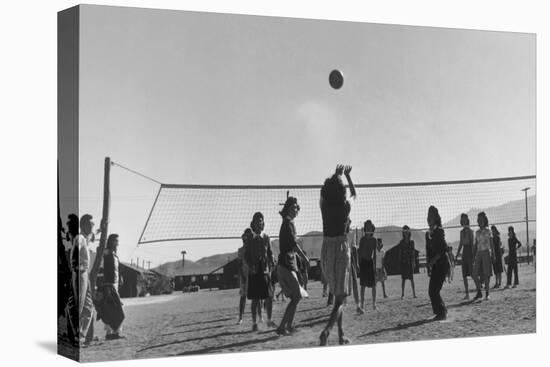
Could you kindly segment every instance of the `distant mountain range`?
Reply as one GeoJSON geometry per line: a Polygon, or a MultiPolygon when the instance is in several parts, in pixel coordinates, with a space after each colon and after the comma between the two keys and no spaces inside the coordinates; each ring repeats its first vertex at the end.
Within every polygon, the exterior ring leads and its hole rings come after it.
{"type": "MultiPolygon", "coordinates": [[[[201,258],[195,262],[186,260],[184,267],[181,260],[165,263],[152,270],[171,276],[185,274],[206,274],[220,267],[237,257],[237,252],[218,254],[201,258]]],[[[498,206],[481,209],[472,208],[467,213],[470,219],[470,224],[475,228],[478,212],[485,211],[491,223],[491,218],[507,218],[507,213],[525,213],[525,200],[515,200],[498,206]]],[[[310,258],[319,258],[322,244],[322,233],[313,231],[306,234],[299,239],[300,244],[310,258]]],[[[382,239],[386,251],[399,243],[402,237],[401,227],[394,226],[376,228],[375,237],[382,239]]],[[[420,251],[421,257],[425,252],[425,232],[412,229],[411,237],[415,243],[416,249],[420,251]]],[[[455,249],[455,254],[458,247],[460,228],[446,230],[446,239],[449,245],[455,249]]],[[[536,219],[536,196],[528,196],[529,219],[536,219]]],[[[460,212],[456,217],[442,225],[445,227],[460,226],[460,212]]],[[[498,226],[500,231],[503,244],[506,248],[507,232],[507,225],[498,226]]],[[[270,242],[276,259],[279,253],[279,240],[275,239],[270,242]]],[[[517,237],[524,243],[526,234],[525,230],[516,230],[517,237]]],[[[531,244],[536,235],[535,224],[529,231],[531,244]]],[[[355,242],[356,231],[352,231],[348,236],[348,241],[355,242]]],[[[363,235],[360,230],[357,234],[359,238],[363,235]]],[[[523,228],[523,224],[519,224],[515,227],[523,228]]],[[[523,220],[523,216],[518,219],[523,220]]]]}

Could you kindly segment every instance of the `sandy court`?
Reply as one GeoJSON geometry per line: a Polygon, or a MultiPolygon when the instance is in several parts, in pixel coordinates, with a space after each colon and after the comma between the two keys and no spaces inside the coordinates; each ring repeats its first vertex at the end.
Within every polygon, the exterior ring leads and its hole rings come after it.
{"type": "MultiPolygon", "coordinates": [[[[112,341],[104,341],[103,323],[95,322],[96,335],[101,339],[81,351],[81,357],[84,362],[138,358],[148,358],[192,354],[281,349],[296,347],[314,347],[318,345],[318,337],[327,320],[330,309],[326,307],[326,298],[321,297],[321,283],[314,282],[309,285],[310,297],[299,304],[296,319],[298,332],[291,336],[279,337],[263,323],[258,332],[251,332],[251,319],[248,300],[244,323],[237,326],[238,289],[219,291],[204,290],[198,293],[177,293],[167,296],[140,298],[124,300],[126,316],[123,332],[127,339],[112,341]]],[[[365,315],[356,315],[353,298],[349,297],[344,318],[344,327],[353,344],[360,344],[493,335],[532,333],[536,331],[536,289],[534,268],[523,264],[520,269],[520,286],[516,289],[491,291],[491,300],[473,303],[462,301],[464,295],[460,267],[456,267],[454,281],[443,285],[442,296],[449,309],[449,319],[445,322],[431,322],[427,320],[433,316],[427,292],[428,278],[425,273],[415,274],[415,280],[418,298],[413,300],[409,282],[406,285],[405,300],[400,299],[401,276],[390,276],[386,283],[389,299],[378,298],[376,311],[372,311],[370,289],[366,290],[365,315]]],[[[280,321],[287,302],[274,301],[274,322],[280,321]]],[[[335,329],[329,338],[329,345],[337,345],[337,334],[335,329]]],[[[474,282],[470,280],[470,289],[474,288],[474,282]]],[[[379,285],[378,292],[380,297],[381,290],[379,285]]]]}

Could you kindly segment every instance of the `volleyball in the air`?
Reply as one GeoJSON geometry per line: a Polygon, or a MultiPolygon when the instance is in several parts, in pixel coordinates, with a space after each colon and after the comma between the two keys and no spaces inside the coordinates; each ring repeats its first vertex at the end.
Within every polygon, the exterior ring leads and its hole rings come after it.
{"type": "Polygon", "coordinates": [[[344,77],[341,71],[335,69],[330,72],[329,79],[329,83],[331,87],[335,89],[339,89],[343,86],[344,78],[344,77]]]}

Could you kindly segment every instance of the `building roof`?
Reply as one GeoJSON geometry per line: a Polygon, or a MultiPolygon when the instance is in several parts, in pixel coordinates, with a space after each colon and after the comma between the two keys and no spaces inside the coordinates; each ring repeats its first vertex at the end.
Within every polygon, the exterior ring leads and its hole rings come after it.
{"type": "Polygon", "coordinates": [[[153,271],[142,268],[135,265],[130,264],[123,262],[119,262],[119,265],[127,268],[141,274],[155,274],[153,271]]]}
{"type": "Polygon", "coordinates": [[[183,271],[178,272],[173,275],[174,277],[181,276],[196,276],[214,274],[222,274],[223,272],[223,267],[212,266],[210,267],[192,267],[188,269],[186,268],[185,267],[183,271]]]}

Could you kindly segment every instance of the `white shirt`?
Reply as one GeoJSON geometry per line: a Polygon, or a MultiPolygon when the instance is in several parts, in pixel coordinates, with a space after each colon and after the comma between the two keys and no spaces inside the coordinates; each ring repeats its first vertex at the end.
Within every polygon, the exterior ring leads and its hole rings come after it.
{"type": "Polygon", "coordinates": [[[385,255],[385,252],[382,248],[379,252],[377,248],[376,253],[376,269],[382,269],[383,267],[383,259],[385,255]]]}
{"type": "Polygon", "coordinates": [[[73,257],[73,252],[77,249],[79,252],[79,261],[78,270],[88,272],[89,270],[90,254],[88,244],[88,239],[84,235],[80,234],[73,240],[73,246],[71,252],[71,260],[73,257]]]}

